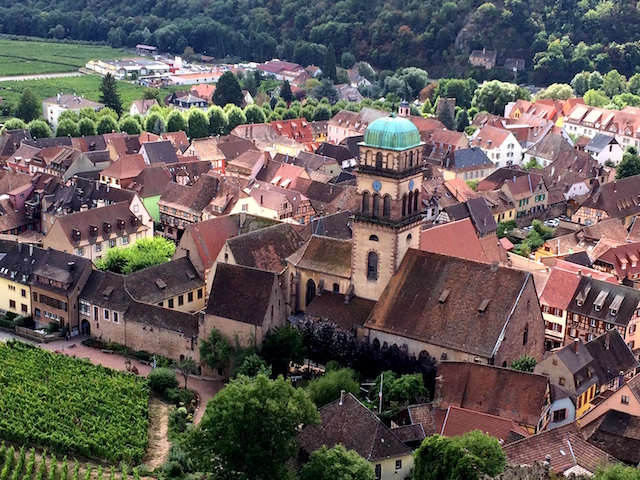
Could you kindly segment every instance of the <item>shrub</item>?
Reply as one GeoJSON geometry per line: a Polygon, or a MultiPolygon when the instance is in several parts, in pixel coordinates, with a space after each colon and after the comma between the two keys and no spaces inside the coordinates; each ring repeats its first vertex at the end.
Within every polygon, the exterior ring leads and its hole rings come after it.
{"type": "Polygon", "coordinates": [[[175,405],[186,405],[190,403],[194,398],[194,392],[191,390],[187,390],[177,387],[165,389],[164,398],[169,402],[175,405]]]}
{"type": "Polygon", "coordinates": [[[176,461],[168,461],[164,467],[164,471],[167,478],[177,478],[181,477],[184,473],[182,465],[176,461]]]}
{"type": "Polygon", "coordinates": [[[164,393],[168,389],[177,388],[179,385],[175,372],[168,368],[156,368],[149,373],[148,378],[150,388],[159,393],[164,393]]]}

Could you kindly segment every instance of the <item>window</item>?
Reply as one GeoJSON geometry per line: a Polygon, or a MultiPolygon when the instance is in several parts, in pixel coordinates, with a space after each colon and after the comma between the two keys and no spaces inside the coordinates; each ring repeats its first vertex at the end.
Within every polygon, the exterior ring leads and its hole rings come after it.
{"type": "Polygon", "coordinates": [[[21,295],[22,297],[26,297],[27,296],[26,293],[26,289],[21,289],[21,295]]]}
{"type": "Polygon", "coordinates": [[[27,305],[23,304],[21,304],[21,311],[26,313],[27,311],[27,305]]]}
{"type": "Polygon", "coordinates": [[[241,211],[246,212],[248,209],[248,205],[246,204],[242,204],[241,207],[241,211]]]}
{"type": "Polygon", "coordinates": [[[370,198],[370,194],[368,192],[364,192],[362,198],[362,212],[364,213],[368,213],[369,211],[370,198]]]}
{"type": "Polygon", "coordinates": [[[559,379],[559,384],[560,386],[564,386],[566,382],[565,378],[561,377],[559,379]]]}
{"type": "Polygon", "coordinates": [[[377,154],[376,152],[376,157],[375,168],[378,169],[382,169],[383,165],[383,162],[382,153],[378,152],[377,154]]]}
{"type": "Polygon", "coordinates": [[[566,419],[566,409],[561,409],[563,410],[558,410],[553,412],[553,422],[558,422],[562,421],[566,419]]]}
{"type": "Polygon", "coordinates": [[[80,247],[75,249],[75,254],[79,256],[85,255],[84,254],[84,247],[80,247]]]}
{"type": "Polygon", "coordinates": [[[625,405],[628,405],[629,403],[629,397],[624,395],[622,395],[621,398],[621,403],[625,405]]]}
{"type": "Polygon", "coordinates": [[[375,281],[378,277],[378,254],[374,252],[369,252],[368,256],[367,269],[367,279],[375,281]]]}
{"type": "Polygon", "coordinates": [[[90,306],[89,302],[82,300],[80,300],[79,303],[79,311],[80,313],[85,315],[89,315],[90,311],[90,306]]]}
{"type": "Polygon", "coordinates": [[[378,217],[380,213],[380,197],[378,194],[374,194],[373,199],[373,210],[372,214],[374,218],[378,217]]]}
{"type": "Polygon", "coordinates": [[[378,242],[379,240],[379,239],[376,235],[372,235],[369,237],[369,241],[371,241],[378,242]]]}
{"type": "Polygon", "coordinates": [[[96,307],[94,307],[94,318],[96,321],[99,320],[99,309],[96,305],[96,307]]]}
{"type": "Polygon", "coordinates": [[[102,244],[101,242],[97,242],[94,247],[95,252],[101,252],[102,250],[102,244]]]}
{"type": "Polygon", "coordinates": [[[396,460],[395,465],[395,469],[398,470],[402,468],[402,460],[396,460]]]}
{"type": "Polygon", "coordinates": [[[122,239],[122,245],[127,245],[129,242],[129,237],[127,236],[123,236],[122,239]]]}
{"type": "Polygon", "coordinates": [[[137,213],[139,210],[139,205],[134,205],[133,208],[134,213],[137,213]]]}
{"type": "Polygon", "coordinates": [[[179,306],[183,306],[184,304],[184,297],[183,295],[179,295],[178,298],[178,304],[179,306]]]}
{"type": "Polygon", "coordinates": [[[113,314],[113,322],[115,323],[119,323],[119,313],[114,311],[113,314]]]}
{"type": "Polygon", "coordinates": [[[198,299],[202,299],[203,297],[203,289],[201,289],[203,288],[199,289],[197,293],[197,297],[198,299]]]}
{"type": "Polygon", "coordinates": [[[16,289],[17,288],[13,285],[8,285],[8,289],[11,291],[15,291],[16,289]]]}
{"type": "Polygon", "coordinates": [[[385,195],[383,201],[383,217],[387,218],[390,216],[391,200],[391,199],[389,195],[385,195]]]}
{"type": "Polygon", "coordinates": [[[174,308],[174,299],[169,299],[168,302],[168,308],[174,308]]]}
{"type": "Polygon", "coordinates": [[[116,245],[116,240],[114,239],[108,241],[108,247],[111,248],[115,247],[116,245]]]}
{"type": "Polygon", "coordinates": [[[188,302],[193,302],[194,298],[193,292],[188,292],[188,302]]]}
{"type": "Polygon", "coordinates": [[[41,310],[39,308],[35,308],[34,311],[34,316],[39,317],[41,316],[41,310]]]}
{"type": "Polygon", "coordinates": [[[376,480],[382,479],[381,478],[381,464],[376,464],[375,467],[375,476],[376,480]]]}
{"type": "Polygon", "coordinates": [[[104,320],[109,320],[110,315],[110,311],[108,309],[104,309],[103,316],[104,320]]]}
{"type": "Polygon", "coordinates": [[[628,343],[628,347],[631,349],[633,349],[635,345],[635,341],[631,341],[629,342],[628,343]]]}
{"type": "Polygon", "coordinates": [[[334,293],[339,293],[340,289],[340,288],[338,283],[334,283],[332,289],[334,293]]]}
{"type": "Polygon", "coordinates": [[[631,334],[635,332],[636,330],[636,324],[631,324],[633,325],[630,325],[629,329],[629,333],[631,334]]]}
{"type": "Polygon", "coordinates": [[[597,321],[595,319],[591,319],[590,322],[590,326],[592,327],[596,327],[597,325],[597,321]]]}
{"type": "Polygon", "coordinates": [[[10,308],[14,309],[16,308],[16,304],[15,300],[11,300],[10,298],[9,303],[10,308]]]}
{"type": "Polygon", "coordinates": [[[164,302],[159,302],[157,305],[160,307],[163,307],[164,306],[164,302]]]}

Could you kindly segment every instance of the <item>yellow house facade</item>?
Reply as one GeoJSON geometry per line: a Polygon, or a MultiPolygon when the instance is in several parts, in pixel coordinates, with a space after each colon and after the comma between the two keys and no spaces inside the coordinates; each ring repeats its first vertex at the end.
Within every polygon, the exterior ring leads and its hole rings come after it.
{"type": "Polygon", "coordinates": [[[14,313],[15,315],[27,316],[31,315],[31,290],[29,285],[21,282],[17,279],[6,278],[4,274],[0,278],[0,312],[14,313]]]}

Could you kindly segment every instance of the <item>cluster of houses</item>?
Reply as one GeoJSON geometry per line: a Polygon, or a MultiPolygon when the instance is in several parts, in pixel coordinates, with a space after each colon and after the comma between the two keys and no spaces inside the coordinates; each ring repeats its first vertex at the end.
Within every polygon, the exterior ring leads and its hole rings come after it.
{"type": "MultiPolygon", "coordinates": [[[[514,102],[503,117],[480,114],[474,121],[475,131],[470,137],[446,129],[438,120],[411,116],[407,103],[394,115],[364,107],[360,112],[341,111],[326,123],[297,119],[239,126],[228,136],[189,140],[184,132],[132,135],[121,133],[79,138],[33,139],[27,130],[6,131],[0,138],[0,247],[0,310],[32,318],[39,329],[54,326],[174,358],[199,357],[199,343],[213,328],[240,345],[260,344],[272,329],[301,317],[331,323],[380,349],[395,346],[413,356],[429,355],[439,363],[433,402],[411,406],[393,418],[390,429],[350,394],[320,409],[323,424],[303,430],[300,440],[304,456],[322,445],[344,444],[371,461],[380,479],[406,475],[412,466],[411,451],[433,432],[451,437],[477,428],[499,439],[511,465],[547,460],[555,471],[567,474],[593,472],[600,463],[639,463],[635,425],[640,421],[639,344],[634,337],[640,313],[639,176],[615,181],[615,167],[631,122],[614,115],[605,132],[581,126],[589,140],[575,139],[571,117],[586,107],[577,98],[566,101],[514,102]],[[98,271],[94,265],[111,247],[127,247],[157,234],[172,239],[178,248],[169,262],[126,275],[98,271]],[[499,223],[514,220],[518,226],[562,215],[553,236],[527,259],[513,253],[514,243],[497,235],[499,223]],[[525,355],[538,361],[532,374],[513,370],[510,364],[525,355]],[[542,168],[525,171],[521,164],[534,158],[542,168]]],[[[515,228],[511,238],[528,235],[522,228],[515,228]]],[[[273,73],[285,75],[289,65],[273,73]]]]}

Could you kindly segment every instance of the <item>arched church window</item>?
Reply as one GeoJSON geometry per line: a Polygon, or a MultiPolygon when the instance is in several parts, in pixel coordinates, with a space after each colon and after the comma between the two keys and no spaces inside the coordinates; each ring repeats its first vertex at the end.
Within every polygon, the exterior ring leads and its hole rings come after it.
{"type": "Polygon", "coordinates": [[[417,189],[414,193],[414,201],[413,210],[416,212],[418,212],[418,206],[419,192],[417,189]]]}
{"type": "Polygon", "coordinates": [[[402,204],[402,214],[403,218],[406,214],[407,206],[407,195],[405,194],[403,195],[402,204]]]}
{"type": "Polygon", "coordinates": [[[373,217],[376,218],[380,215],[380,195],[376,194],[374,194],[373,199],[373,217]]]}
{"type": "Polygon", "coordinates": [[[370,208],[370,196],[369,192],[364,192],[362,198],[362,213],[368,213],[370,208]]]}
{"type": "Polygon", "coordinates": [[[384,195],[383,206],[383,217],[388,218],[390,217],[391,199],[392,198],[388,195],[384,195]]]}
{"type": "Polygon", "coordinates": [[[378,276],[378,254],[375,252],[369,252],[368,256],[367,265],[367,280],[377,280],[378,276]]]}
{"type": "Polygon", "coordinates": [[[408,206],[407,210],[408,214],[410,214],[412,213],[413,201],[413,193],[414,192],[410,191],[408,197],[408,206]]]}
{"type": "Polygon", "coordinates": [[[378,152],[376,155],[376,161],[375,168],[378,169],[382,169],[383,165],[383,158],[382,153],[378,152]]]}

